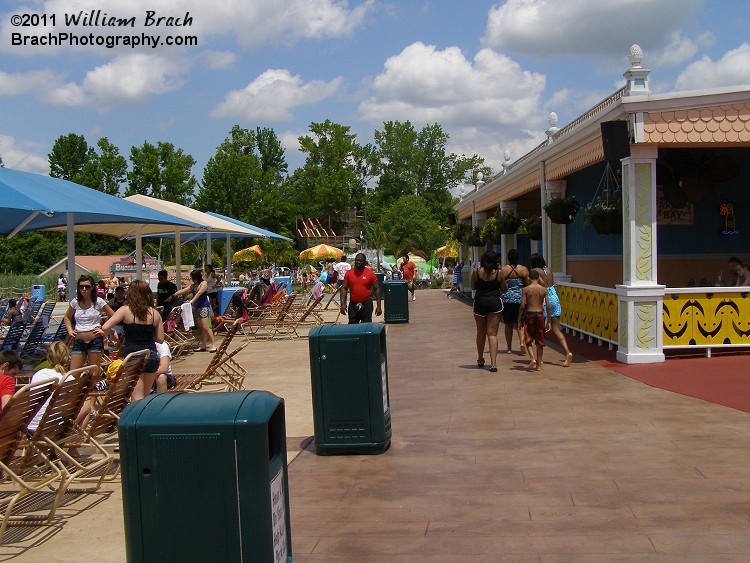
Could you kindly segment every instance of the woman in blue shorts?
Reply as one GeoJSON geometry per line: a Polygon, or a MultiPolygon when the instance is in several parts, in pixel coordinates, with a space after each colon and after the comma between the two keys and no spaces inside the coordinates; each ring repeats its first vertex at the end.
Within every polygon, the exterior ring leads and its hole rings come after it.
{"type": "Polygon", "coordinates": [[[70,369],[77,369],[85,365],[100,366],[101,360],[104,350],[104,334],[101,323],[101,315],[105,313],[109,319],[113,316],[114,312],[104,299],[98,296],[96,290],[96,283],[90,275],[82,275],[78,280],[76,298],[70,301],[68,310],[65,315],[64,320],[68,333],[73,339],[71,350],[70,369]]]}

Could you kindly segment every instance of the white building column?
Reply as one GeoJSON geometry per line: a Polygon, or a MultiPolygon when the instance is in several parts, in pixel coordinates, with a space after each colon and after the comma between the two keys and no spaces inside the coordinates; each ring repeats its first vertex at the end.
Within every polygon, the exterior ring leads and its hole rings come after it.
{"type": "MultiPolygon", "coordinates": [[[[544,253],[546,261],[553,272],[555,279],[562,282],[569,282],[571,278],[567,273],[567,234],[566,225],[553,223],[543,211],[543,220],[542,224],[544,253]]],[[[564,198],[566,191],[566,180],[557,180],[555,181],[544,181],[542,193],[542,210],[548,201],[554,197],[564,198]]]]}
{"type": "Polygon", "coordinates": [[[657,283],[657,210],[656,187],[656,163],[658,152],[657,147],[631,145],[631,156],[622,160],[623,184],[622,188],[623,212],[623,284],[616,286],[619,304],[618,335],[619,345],[617,353],[617,360],[627,364],[664,362],[665,358],[663,351],[663,300],[666,287],[657,283]]]}

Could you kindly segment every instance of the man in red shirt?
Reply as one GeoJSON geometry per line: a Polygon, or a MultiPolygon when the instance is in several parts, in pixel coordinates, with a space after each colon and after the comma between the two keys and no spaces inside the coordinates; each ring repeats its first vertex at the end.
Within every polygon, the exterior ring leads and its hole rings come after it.
{"type": "Polygon", "coordinates": [[[410,261],[408,254],[404,254],[402,261],[399,265],[399,269],[403,272],[403,278],[407,283],[408,289],[412,296],[412,301],[415,301],[415,279],[417,268],[415,264],[410,261]]]}
{"type": "Polygon", "coordinates": [[[371,297],[373,287],[377,303],[374,315],[378,316],[382,315],[380,290],[377,278],[372,270],[366,266],[366,257],[362,252],[356,255],[353,268],[347,271],[340,289],[340,310],[342,314],[347,313],[346,304],[346,293],[350,291],[350,301],[348,305],[348,314],[349,324],[355,324],[363,322],[372,322],[373,307],[371,297]]]}

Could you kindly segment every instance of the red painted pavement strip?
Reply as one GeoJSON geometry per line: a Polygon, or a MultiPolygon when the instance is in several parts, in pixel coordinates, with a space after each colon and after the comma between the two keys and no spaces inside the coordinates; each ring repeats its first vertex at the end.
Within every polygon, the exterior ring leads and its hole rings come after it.
{"type": "Polygon", "coordinates": [[[616,352],[608,350],[606,344],[601,347],[568,334],[566,336],[569,346],[576,357],[583,357],[596,362],[607,368],[651,386],[743,411],[750,412],[750,353],[746,349],[730,353],[714,351],[713,357],[707,358],[703,355],[688,355],[684,351],[668,353],[666,362],[654,364],[624,364],[616,361],[616,352]]]}

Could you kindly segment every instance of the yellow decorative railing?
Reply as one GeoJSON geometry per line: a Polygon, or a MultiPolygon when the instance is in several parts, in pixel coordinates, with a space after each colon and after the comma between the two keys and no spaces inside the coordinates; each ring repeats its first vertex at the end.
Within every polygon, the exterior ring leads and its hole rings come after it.
{"type": "Polygon", "coordinates": [[[673,347],[678,348],[697,347],[712,348],[738,346],[750,346],[750,293],[737,290],[741,288],[705,288],[667,289],[663,303],[663,348],[673,347]]]}
{"type": "Polygon", "coordinates": [[[560,283],[555,285],[562,307],[561,324],[571,329],[614,344],[618,343],[618,298],[615,290],[578,284],[560,283]]]}

